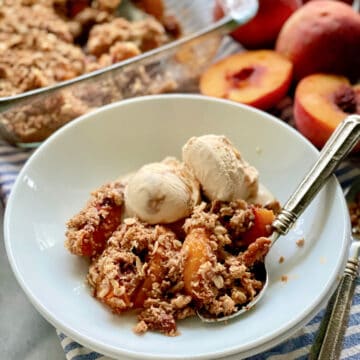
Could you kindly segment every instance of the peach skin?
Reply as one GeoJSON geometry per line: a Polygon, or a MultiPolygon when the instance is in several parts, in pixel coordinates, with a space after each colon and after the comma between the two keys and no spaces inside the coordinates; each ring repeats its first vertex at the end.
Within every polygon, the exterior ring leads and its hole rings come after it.
{"type": "MultiPolygon", "coordinates": [[[[231,34],[232,38],[241,43],[245,48],[249,49],[272,48],[281,29],[288,17],[302,5],[301,0],[259,0],[259,8],[255,17],[247,23],[235,29],[231,34]]],[[[216,21],[224,16],[224,11],[221,4],[222,0],[216,0],[214,5],[213,16],[216,21]]]]}
{"type": "Polygon", "coordinates": [[[359,54],[360,44],[360,14],[354,11],[352,7],[342,2],[338,1],[323,0],[321,1],[310,1],[289,17],[285,23],[278,37],[276,44],[276,50],[294,63],[294,77],[297,81],[306,76],[315,73],[334,73],[346,76],[355,80],[359,78],[360,74],[360,58],[359,54]]]}

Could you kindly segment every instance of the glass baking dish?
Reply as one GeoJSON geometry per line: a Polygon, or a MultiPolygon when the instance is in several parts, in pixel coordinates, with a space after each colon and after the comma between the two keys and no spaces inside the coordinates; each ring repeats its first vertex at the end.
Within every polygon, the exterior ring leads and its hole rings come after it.
{"type": "Polygon", "coordinates": [[[226,34],[239,24],[245,23],[257,12],[257,0],[227,0],[225,4],[233,9],[232,16],[225,17],[214,24],[213,15],[214,0],[181,0],[164,0],[166,12],[175,16],[182,29],[182,37],[168,44],[129,59],[51,86],[29,91],[12,96],[0,98],[0,135],[3,140],[15,145],[25,147],[35,147],[63,125],[81,115],[107,104],[124,99],[137,96],[174,92],[196,92],[200,75],[211,62],[229,52],[229,47],[234,46],[226,34]]]}

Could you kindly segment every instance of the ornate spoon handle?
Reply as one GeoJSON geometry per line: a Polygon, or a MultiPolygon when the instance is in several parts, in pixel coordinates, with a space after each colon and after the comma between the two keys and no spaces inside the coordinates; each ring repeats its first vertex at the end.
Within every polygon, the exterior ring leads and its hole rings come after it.
{"type": "Polygon", "coordinates": [[[360,115],[350,115],[339,125],[325,145],[320,153],[319,158],[310,171],[302,181],[297,189],[290,198],[285,205],[275,221],[273,222],[273,226],[276,232],[283,235],[287,233],[294,223],[321,188],[336,168],[357,143],[360,137],[360,115]]]}
{"type": "MultiPolygon", "coordinates": [[[[356,284],[359,262],[357,258],[350,258],[347,263],[344,274],[335,292],[332,296],[328,304],[316,338],[310,352],[310,360],[336,360],[340,358],[343,340],[348,320],[352,300],[356,284]]],[[[352,246],[352,250],[355,246],[358,254],[359,252],[360,244],[356,240],[352,246]]]]}

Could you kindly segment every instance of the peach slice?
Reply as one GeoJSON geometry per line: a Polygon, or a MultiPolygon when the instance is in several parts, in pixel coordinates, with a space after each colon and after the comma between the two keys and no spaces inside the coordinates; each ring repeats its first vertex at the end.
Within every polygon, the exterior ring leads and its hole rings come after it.
{"type": "Polygon", "coordinates": [[[269,50],[259,50],[257,51],[248,51],[232,55],[223,59],[209,67],[202,75],[200,81],[200,90],[202,94],[231,100],[256,107],[265,110],[270,108],[278,103],[286,94],[291,83],[292,75],[292,64],[287,59],[273,51],[269,50]]]}
{"type": "Polygon", "coordinates": [[[190,295],[194,296],[193,287],[193,283],[198,280],[198,273],[200,266],[210,259],[211,253],[211,249],[208,240],[208,236],[205,229],[199,228],[195,228],[187,235],[183,244],[182,250],[185,254],[184,269],[183,275],[184,277],[184,287],[186,292],[190,295]]]}
{"type": "Polygon", "coordinates": [[[338,124],[348,115],[352,113],[360,113],[360,86],[352,87],[347,78],[341,76],[328,74],[314,74],[306,77],[301,80],[296,89],[295,94],[294,116],[296,126],[300,132],[319,148],[323,146],[338,124]]]}
{"type": "Polygon", "coordinates": [[[256,208],[256,206],[253,210],[254,216],[254,221],[253,219],[254,225],[250,229],[243,234],[241,242],[242,244],[247,246],[252,243],[257,239],[261,237],[265,237],[270,236],[272,231],[271,229],[271,225],[275,218],[274,211],[263,208],[256,208]]]}
{"type": "Polygon", "coordinates": [[[164,275],[164,270],[162,266],[161,267],[162,258],[160,254],[156,253],[149,263],[149,268],[147,276],[142,284],[135,292],[133,299],[134,304],[134,308],[140,308],[143,306],[144,302],[148,297],[148,293],[151,291],[153,283],[160,282],[164,275]]]}
{"type": "Polygon", "coordinates": [[[134,307],[139,308],[143,307],[145,300],[152,296],[153,285],[156,283],[161,283],[166,278],[168,269],[166,265],[169,260],[174,258],[181,251],[181,243],[177,241],[174,233],[166,228],[161,227],[158,240],[154,246],[154,250],[149,254],[148,265],[147,269],[145,271],[145,279],[136,290],[133,297],[134,307]]]}

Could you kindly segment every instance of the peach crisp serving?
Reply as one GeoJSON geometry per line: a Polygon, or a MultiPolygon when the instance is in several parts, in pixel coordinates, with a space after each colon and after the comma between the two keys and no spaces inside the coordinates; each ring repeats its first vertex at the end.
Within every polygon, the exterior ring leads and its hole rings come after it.
{"type": "Polygon", "coordinates": [[[117,314],[135,309],[139,320],[133,331],[140,334],[152,329],[174,336],[178,334],[176,321],[194,315],[199,311],[206,316],[215,317],[231,314],[250,302],[262,288],[265,282],[263,260],[270,246],[271,224],[280,208],[279,203],[259,181],[258,171],[247,163],[225,136],[205,135],[191,138],[183,147],[182,161],[169,157],[160,162],[145,165],[133,174],[104,185],[94,192],[85,207],[76,215],[68,221],[65,245],[71,253],[89,258],[90,262],[87,281],[95,297],[117,314]]]}

